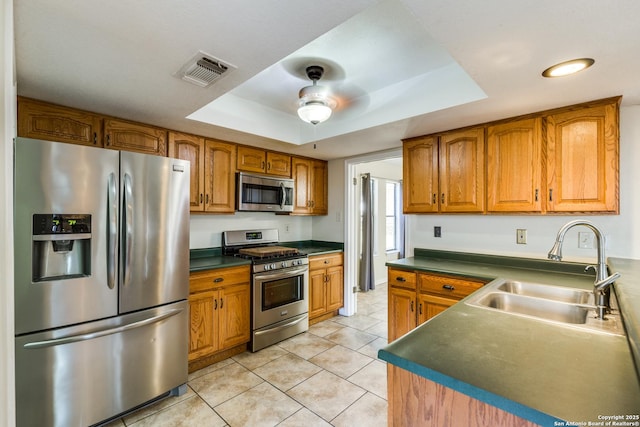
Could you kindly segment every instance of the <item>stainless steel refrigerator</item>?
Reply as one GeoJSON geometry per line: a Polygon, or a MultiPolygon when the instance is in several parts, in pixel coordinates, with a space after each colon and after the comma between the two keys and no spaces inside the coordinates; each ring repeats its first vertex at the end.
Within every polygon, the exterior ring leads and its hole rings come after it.
{"type": "Polygon", "coordinates": [[[182,160],[61,143],[17,138],[15,145],[15,219],[14,230],[15,252],[15,334],[17,426],[86,426],[95,424],[161,396],[186,390],[188,338],[189,204],[189,163],[182,160]]]}

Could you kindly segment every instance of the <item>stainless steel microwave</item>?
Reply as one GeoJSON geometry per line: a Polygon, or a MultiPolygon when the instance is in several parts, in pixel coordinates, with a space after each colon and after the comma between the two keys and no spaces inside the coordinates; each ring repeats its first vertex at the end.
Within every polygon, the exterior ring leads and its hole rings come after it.
{"type": "Polygon", "coordinates": [[[237,211],[244,211],[273,212],[293,212],[294,182],[293,179],[251,174],[241,172],[237,174],[237,211]]]}

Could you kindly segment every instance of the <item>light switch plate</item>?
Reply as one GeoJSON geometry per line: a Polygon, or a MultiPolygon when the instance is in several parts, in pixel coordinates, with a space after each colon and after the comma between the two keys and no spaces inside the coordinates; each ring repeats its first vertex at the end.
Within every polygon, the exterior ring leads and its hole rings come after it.
{"type": "Polygon", "coordinates": [[[595,237],[594,233],[586,231],[584,232],[579,232],[578,234],[579,242],[578,246],[579,248],[588,249],[593,249],[594,247],[594,243],[595,237]]]}

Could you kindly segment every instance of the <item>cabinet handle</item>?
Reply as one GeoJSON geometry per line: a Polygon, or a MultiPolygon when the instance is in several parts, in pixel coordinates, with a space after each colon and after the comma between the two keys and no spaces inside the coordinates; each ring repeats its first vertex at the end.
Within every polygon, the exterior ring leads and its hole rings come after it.
{"type": "Polygon", "coordinates": [[[455,288],[453,285],[446,284],[442,286],[443,289],[452,291],[456,289],[455,288]]]}
{"type": "Polygon", "coordinates": [[[200,203],[204,202],[203,201],[203,195],[204,194],[200,193],[200,203]]]}
{"type": "Polygon", "coordinates": [[[214,279],[213,282],[216,283],[220,283],[225,279],[222,277],[218,277],[214,279]]]}
{"type": "Polygon", "coordinates": [[[270,170],[271,168],[271,163],[269,162],[267,162],[267,170],[270,170]]]}
{"type": "Polygon", "coordinates": [[[414,301],[411,301],[410,307],[410,311],[413,312],[414,312],[414,301]]]}
{"type": "Polygon", "coordinates": [[[419,306],[419,314],[422,315],[423,313],[422,307],[422,303],[420,303],[419,306]]]}
{"type": "Polygon", "coordinates": [[[94,145],[96,145],[98,141],[97,140],[97,132],[94,132],[94,145]]]}
{"type": "Polygon", "coordinates": [[[444,204],[445,202],[445,193],[442,193],[441,196],[441,203],[444,204]]]}
{"type": "Polygon", "coordinates": [[[206,200],[205,204],[207,204],[208,206],[209,197],[208,193],[206,196],[206,200]]]}
{"type": "Polygon", "coordinates": [[[330,264],[330,260],[324,260],[324,264],[330,264]]]}
{"type": "Polygon", "coordinates": [[[217,299],[214,299],[214,310],[217,310],[218,304],[217,299]]]}
{"type": "Polygon", "coordinates": [[[263,160],[261,163],[261,169],[265,169],[265,163],[263,160]]]}
{"type": "Polygon", "coordinates": [[[549,190],[549,201],[553,201],[552,191],[554,190],[550,189],[549,190]]]}
{"type": "Polygon", "coordinates": [[[535,201],[537,202],[539,198],[539,190],[537,189],[535,189],[535,201]]]}
{"type": "Polygon", "coordinates": [[[396,281],[401,282],[406,282],[406,278],[402,277],[396,277],[396,281]]]}
{"type": "Polygon", "coordinates": [[[436,200],[437,196],[434,192],[433,194],[432,199],[432,204],[435,204],[437,199],[436,200]]]}
{"type": "Polygon", "coordinates": [[[107,139],[106,137],[107,141],[107,146],[110,146],[110,134],[107,134],[107,139]]]}
{"type": "Polygon", "coordinates": [[[223,298],[220,298],[220,309],[224,308],[223,307],[223,298]]]}

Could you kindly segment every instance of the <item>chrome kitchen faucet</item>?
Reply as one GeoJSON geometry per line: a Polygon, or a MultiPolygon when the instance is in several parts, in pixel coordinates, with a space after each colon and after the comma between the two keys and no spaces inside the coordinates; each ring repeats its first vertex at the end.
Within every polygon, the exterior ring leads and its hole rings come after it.
{"type": "Polygon", "coordinates": [[[597,266],[592,265],[586,266],[585,271],[592,269],[596,272],[593,292],[595,299],[597,318],[605,320],[605,313],[610,310],[610,306],[609,302],[610,296],[610,286],[620,275],[618,272],[608,275],[605,254],[605,238],[603,233],[592,223],[586,220],[575,220],[569,222],[562,226],[558,232],[555,243],[547,255],[550,260],[562,261],[562,246],[565,234],[571,228],[578,225],[582,225],[591,229],[594,233],[596,237],[598,262],[597,266]]]}

